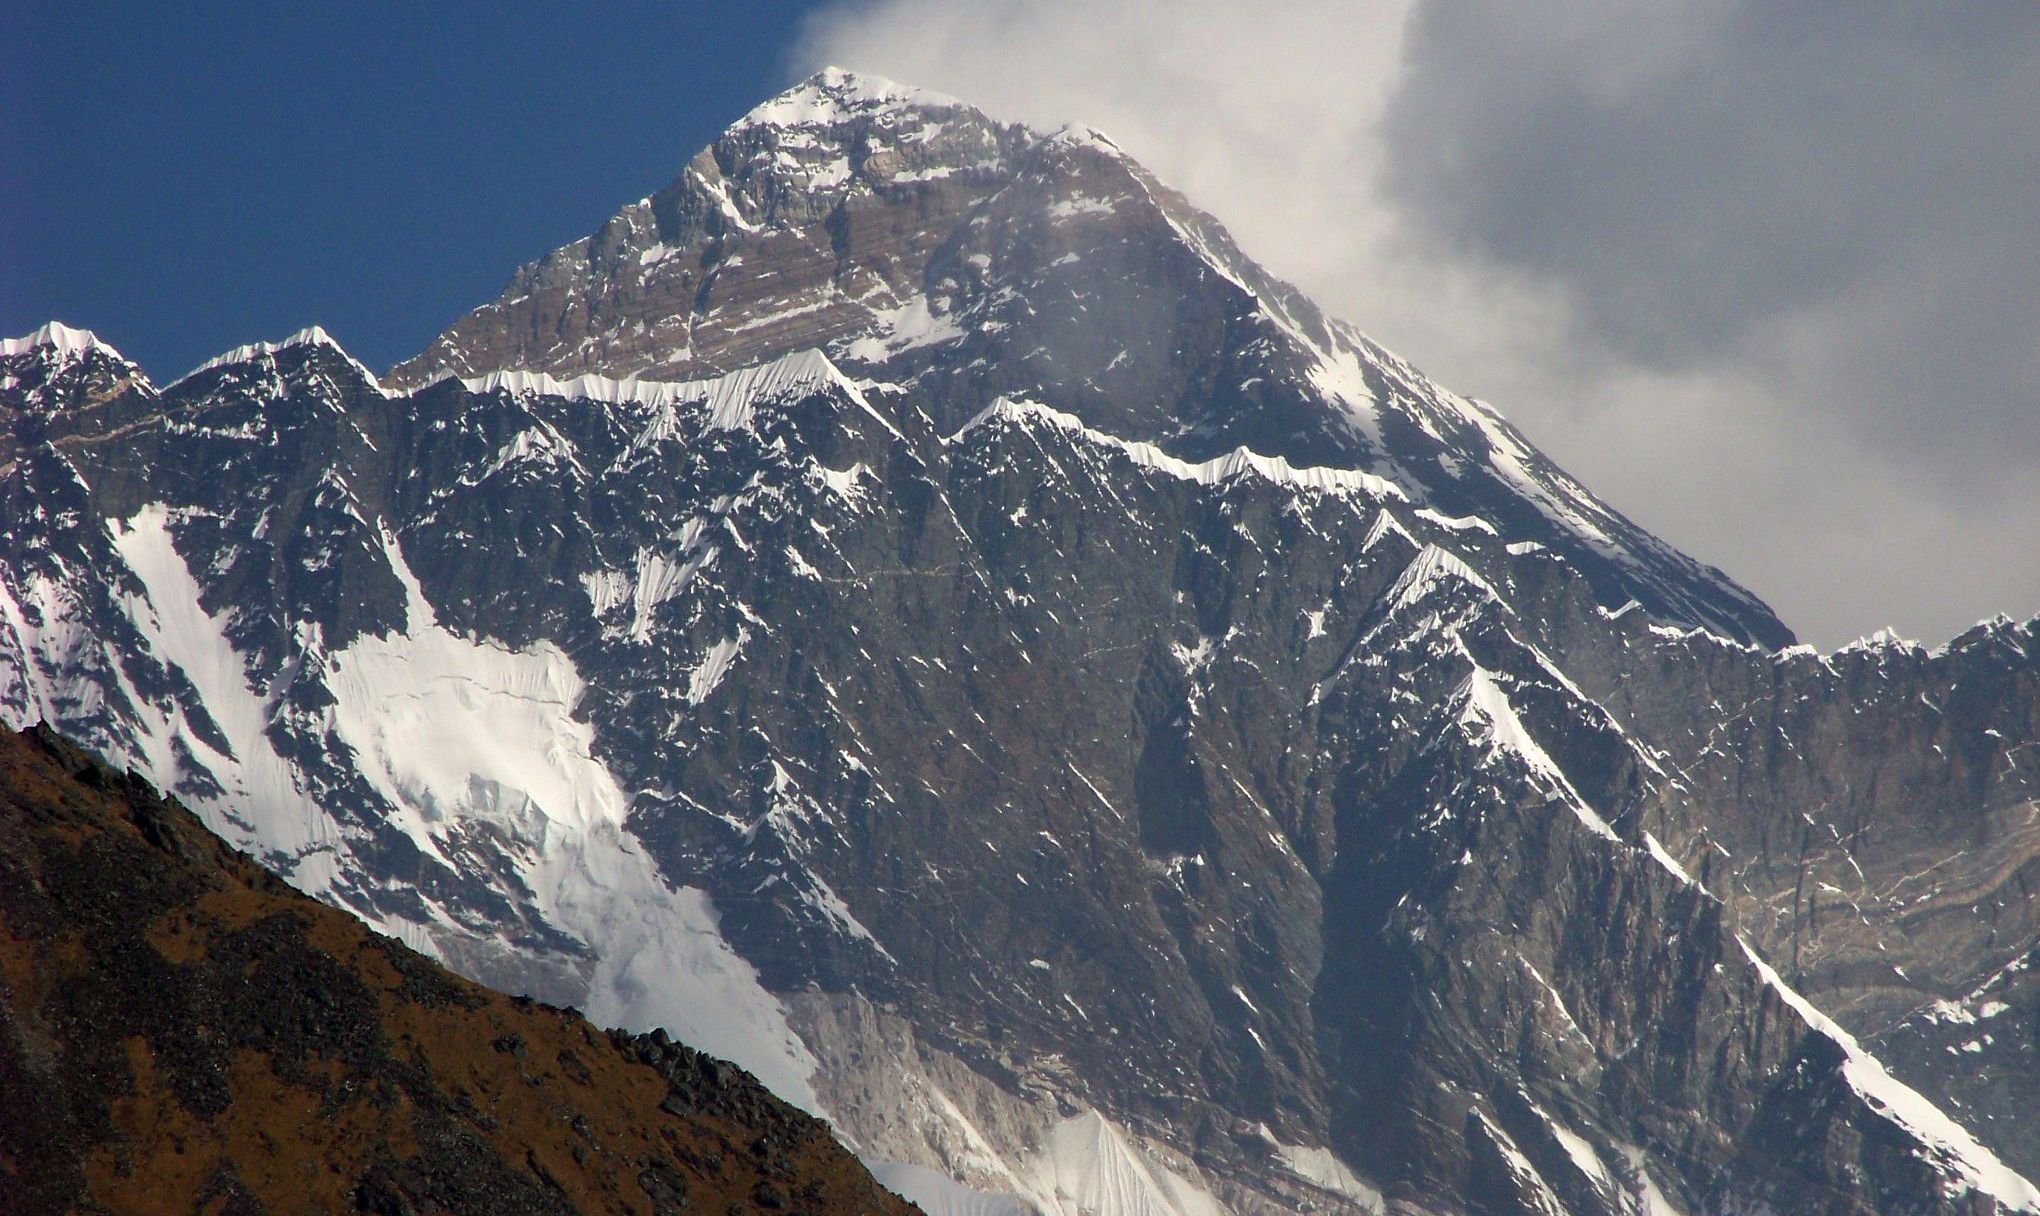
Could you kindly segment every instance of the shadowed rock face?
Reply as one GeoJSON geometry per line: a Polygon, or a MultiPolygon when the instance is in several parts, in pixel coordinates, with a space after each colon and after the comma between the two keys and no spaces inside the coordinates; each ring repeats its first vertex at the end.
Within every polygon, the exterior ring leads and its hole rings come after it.
{"type": "Polygon", "coordinates": [[[598,1030],[572,1012],[508,998],[458,978],[341,912],[306,899],[210,835],[190,813],[44,730],[0,735],[0,1084],[0,1183],[10,1212],[447,1212],[452,1213],[907,1212],[810,1118],[782,1104],[742,1071],[666,1040],[598,1030]]]}
{"type": "Polygon", "coordinates": [[[149,773],[293,881],[481,976],[639,1025],[685,1017],[834,1120],[870,1159],[922,1165],[1053,1212],[1471,1211],[1982,1212],[2025,1205],[2036,1166],[2033,950],[2032,748],[2040,738],[2040,624],[1992,623],[1936,652],[1879,642],[1828,656],[1766,647],[1789,637],[1761,603],[1621,521],[1479,405],[1451,396],[1259,273],[1215,228],[1091,132],[1039,136],[885,84],[825,73],[736,126],[643,216],[540,262],[395,377],[420,388],[392,393],[317,336],[238,356],[159,391],[140,379],[53,412],[23,400],[10,416],[0,696],[11,721],[47,717],[149,773]],[[728,253],[705,296],[645,285],[728,253]]]}

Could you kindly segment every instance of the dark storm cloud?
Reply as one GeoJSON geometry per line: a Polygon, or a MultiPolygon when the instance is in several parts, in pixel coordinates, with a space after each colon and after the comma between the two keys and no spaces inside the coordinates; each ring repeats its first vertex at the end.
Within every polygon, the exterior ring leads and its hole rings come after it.
{"type": "Polygon", "coordinates": [[[1871,441],[1903,444],[1953,485],[1976,480],[1975,459],[2032,459],[2040,449],[2040,384],[2035,323],[2040,277],[2040,6],[2027,2],[1919,4],[1558,3],[1532,6],[1488,0],[1458,0],[1421,6],[1406,41],[1406,77],[1386,111],[1387,195],[1433,235],[1473,255],[1564,283],[1584,328],[1640,366],[1671,371],[1761,360],[1871,441]]]}
{"type": "Polygon", "coordinates": [[[1595,491],[1651,529],[1747,583],[1808,639],[1834,646],[1885,624],[1933,640],[1997,611],[2040,613],[2040,104],[2040,2],[1734,4],[1731,0],[1287,0],[1279,5],[1147,0],[843,0],[808,24],[800,66],[838,61],[954,92],[1006,117],[1094,123],[1229,225],[1250,253],[1454,388],[1489,399],[1595,491]]]}

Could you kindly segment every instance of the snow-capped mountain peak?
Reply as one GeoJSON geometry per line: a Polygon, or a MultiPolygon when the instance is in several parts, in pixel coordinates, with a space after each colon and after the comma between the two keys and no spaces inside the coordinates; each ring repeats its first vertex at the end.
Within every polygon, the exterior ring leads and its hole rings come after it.
{"type": "Polygon", "coordinates": [[[2034,748],[2040,737],[2040,623],[1993,622],[1936,651],[1885,643],[1806,654],[1755,597],[1621,519],[1486,406],[1454,396],[1254,265],[1214,222],[1099,137],[1036,132],[845,72],[814,78],[693,157],[673,183],[532,266],[380,385],[319,332],[238,350],[160,393],[93,354],[0,400],[88,400],[92,410],[0,410],[0,713],[49,719],[179,794],[293,881],[493,983],[684,1031],[832,1119],[863,1155],[941,1211],[1261,1216],[1272,1211],[1578,1213],[1904,1209],[1950,1216],[2028,1206],[2040,1139],[2025,1115],[2040,1069],[2019,1030],[2040,1010],[2034,748]]]}
{"type": "Polygon", "coordinates": [[[77,408],[98,404],[127,386],[147,386],[147,378],[139,367],[90,330],[77,329],[54,319],[26,336],[0,340],[0,394],[8,402],[30,412],[77,408]]]}
{"type": "Polygon", "coordinates": [[[117,350],[89,330],[74,328],[53,319],[29,335],[0,340],[0,357],[18,356],[45,349],[57,355],[81,355],[91,350],[98,350],[116,358],[122,358],[117,350]]]}
{"type": "Polygon", "coordinates": [[[1609,608],[1634,600],[1667,622],[1776,646],[1791,635],[1756,597],[1646,534],[1553,465],[1495,413],[1447,392],[1256,265],[1216,223],[1097,132],[1079,125],[1044,134],[908,86],[832,68],[753,111],[695,158],[669,187],[620,211],[600,231],[521,270],[501,298],[458,322],[389,377],[395,384],[521,371],[659,381],[701,379],[819,344],[855,375],[905,386],[926,397],[951,432],[1001,396],[1052,406],[1094,429],[1198,463],[1239,448],[1290,463],[1376,474],[1447,515],[1480,517],[1512,542],[1543,544],[1580,567],[1609,608]]]}
{"type": "Polygon", "coordinates": [[[174,384],[186,381],[215,370],[261,361],[288,352],[308,349],[320,349],[332,352],[346,361],[371,385],[379,385],[379,377],[350,354],[321,326],[315,324],[301,329],[280,340],[245,344],[207,360],[184,374],[174,384]]]}
{"type": "Polygon", "coordinates": [[[788,129],[837,126],[857,117],[916,108],[952,110],[973,108],[956,98],[866,73],[828,66],[744,114],[731,128],[732,132],[761,127],[788,129]]]}

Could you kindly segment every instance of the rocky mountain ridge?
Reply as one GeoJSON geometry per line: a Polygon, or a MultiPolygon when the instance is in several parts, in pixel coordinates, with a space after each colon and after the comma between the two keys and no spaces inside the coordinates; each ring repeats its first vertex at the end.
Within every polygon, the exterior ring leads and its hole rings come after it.
{"type": "Polygon", "coordinates": [[[209,835],[189,812],[46,731],[0,734],[0,1054],[0,1187],[10,1212],[226,1212],[671,1213],[706,1210],[904,1213],[912,1209],[877,1185],[816,1121],[785,1106],[742,1072],[666,1040],[602,1032],[568,1012],[492,994],[295,892],[209,835]]]}
{"type": "Polygon", "coordinates": [[[500,298],[459,321],[390,377],[394,386],[506,369],[661,380],[713,375],[819,346],[850,373],[908,386],[939,430],[952,431],[1002,397],[1061,409],[1100,431],[1199,463],[1241,448],[1302,466],[1364,469],[1396,482],[1423,506],[1484,519],[1565,551],[1614,608],[1633,598],[1672,619],[1776,646],[1791,636],[1766,607],[1718,571],[1699,566],[1621,517],[1545,459],[1492,410],[1449,393],[1251,262],[1218,225],[1095,131],[1074,126],[1049,133],[997,122],[962,101],[831,68],[753,111],[697,156],[668,188],[621,211],[594,234],[520,270],[500,298]]]}
{"type": "Polygon", "coordinates": [[[1484,408],[1450,396],[1253,268],[1218,231],[1092,132],[1038,135],[847,73],[824,73],[739,123],[665,192],[535,266],[383,386],[321,333],[243,351],[159,391],[102,344],[47,375],[48,342],[9,345],[1,701],[11,722],[43,716],[153,776],[292,881],[482,978],[727,1053],[839,1128],[882,1175],[934,1208],[982,1204],[954,1181],[1046,1211],[2013,1211],[2032,1205],[2035,1145],[2034,794],[2020,763],[2036,739],[2036,624],[1991,623],[1933,654],[1884,640],[1825,657],[1797,648],[1763,605],[1598,504],[1484,408]]]}

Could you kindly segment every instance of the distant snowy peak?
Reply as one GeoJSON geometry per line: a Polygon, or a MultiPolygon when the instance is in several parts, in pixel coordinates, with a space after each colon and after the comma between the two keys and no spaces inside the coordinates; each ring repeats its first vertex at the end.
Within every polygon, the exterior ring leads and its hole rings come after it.
{"type": "Polygon", "coordinates": [[[45,351],[57,356],[77,356],[96,350],[118,359],[125,359],[120,353],[89,330],[73,328],[53,319],[30,334],[22,337],[0,340],[0,356],[10,357],[45,351]]]}
{"type": "Polygon", "coordinates": [[[764,103],[726,130],[661,197],[708,192],[720,213],[741,232],[810,221],[824,207],[850,195],[1004,171],[1011,142],[1031,132],[998,122],[957,98],[831,67],[764,103]]]}
{"type": "MultiPolygon", "coordinates": [[[[898,115],[913,111],[947,112],[960,111],[992,122],[979,107],[955,96],[870,74],[829,65],[752,109],[728,128],[725,137],[760,128],[800,129],[837,127],[858,119],[878,115],[898,115]]],[[[1070,123],[1048,131],[1017,123],[1000,123],[1041,145],[1102,148],[1123,156],[1119,146],[1103,132],[1082,123],[1070,123]]]]}
{"type": "Polygon", "coordinates": [[[1992,647],[2026,658],[2040,653],[2040,615],[2035,615],[2022,623],[2001,612],[1970,627],[1934,651],[1935,655],[1992,647]]]}
{"type": "Polygon", "coordinates": [[[1837,655],[1860,652],[1872,654],[1899,653],[1926,653],[1928,648],[1919,641],[1902,636],[1894,629],[1887,626],[1843,646],[1837,651],[1837,655]]]}
{"type": "Polygon", "coordinates": [[[242,345],[204,362],[172,383],[181,383],[207,372],[272,358],[285,352],[310,348],[326,349],[338,355],[351,365],[372,385],[379,385],[379,379],[375,373],[351,355],[321,326],[312,324],[276,342],[258,342],[242,345]]]}
{"type": "Polygon", "coordinates": [[[1082,123],[1070,123],[1050,130],[995,119],[976,106],[957,97],[878,76],[829,66],[749,111],[726,131],[722,139],[736,138],[768,128],[784,132],[824,132],[868,119],[890,120],[894,124],[922,113],[934,121],[953,115],[962,115],[1013,132],[1021,144],[1045,150],[1078,149],[1102,150],[1132,163],[1118,144],[1102,131],[1082,123]]]}
{"type": "Polygon", "coordinates": [[[76,329],[54,319],[27,336],[0,340],[0,392],[19,400],[22,406],[35,412],[95,404],[127,385],[149,383],[141,368],[89,330],[76,329]]]}
{"type": "MultiPolygon", "coordinates": [[[[9,379],[6,388],[23,391],[32,399],[34,386],[26,370],[33,364],[38,382],[54,387],[91,370],[93,360],[103,360],[125,379],[141,378],[145,383],[140,367],[94,333],[53,320],[27,336],[0,340],[0,376],[9,379]]],[[[208,360],[171,382],[170,388],[212,371],[273,359],[291,351],[326,350],[341,358],[371,386],[380,387],[378,375],[350,354],[322,327],[313,324],[277,341],[244,344],[208,360]]]]}
{"type": "Polygon", "coordinates": [[[836,126],[862,115],[913,108],[975,110],[959,99],[877,76],[829,66],[749,111],[730,128],[734,132],[760,127],[796,128],[836,126]]]}

